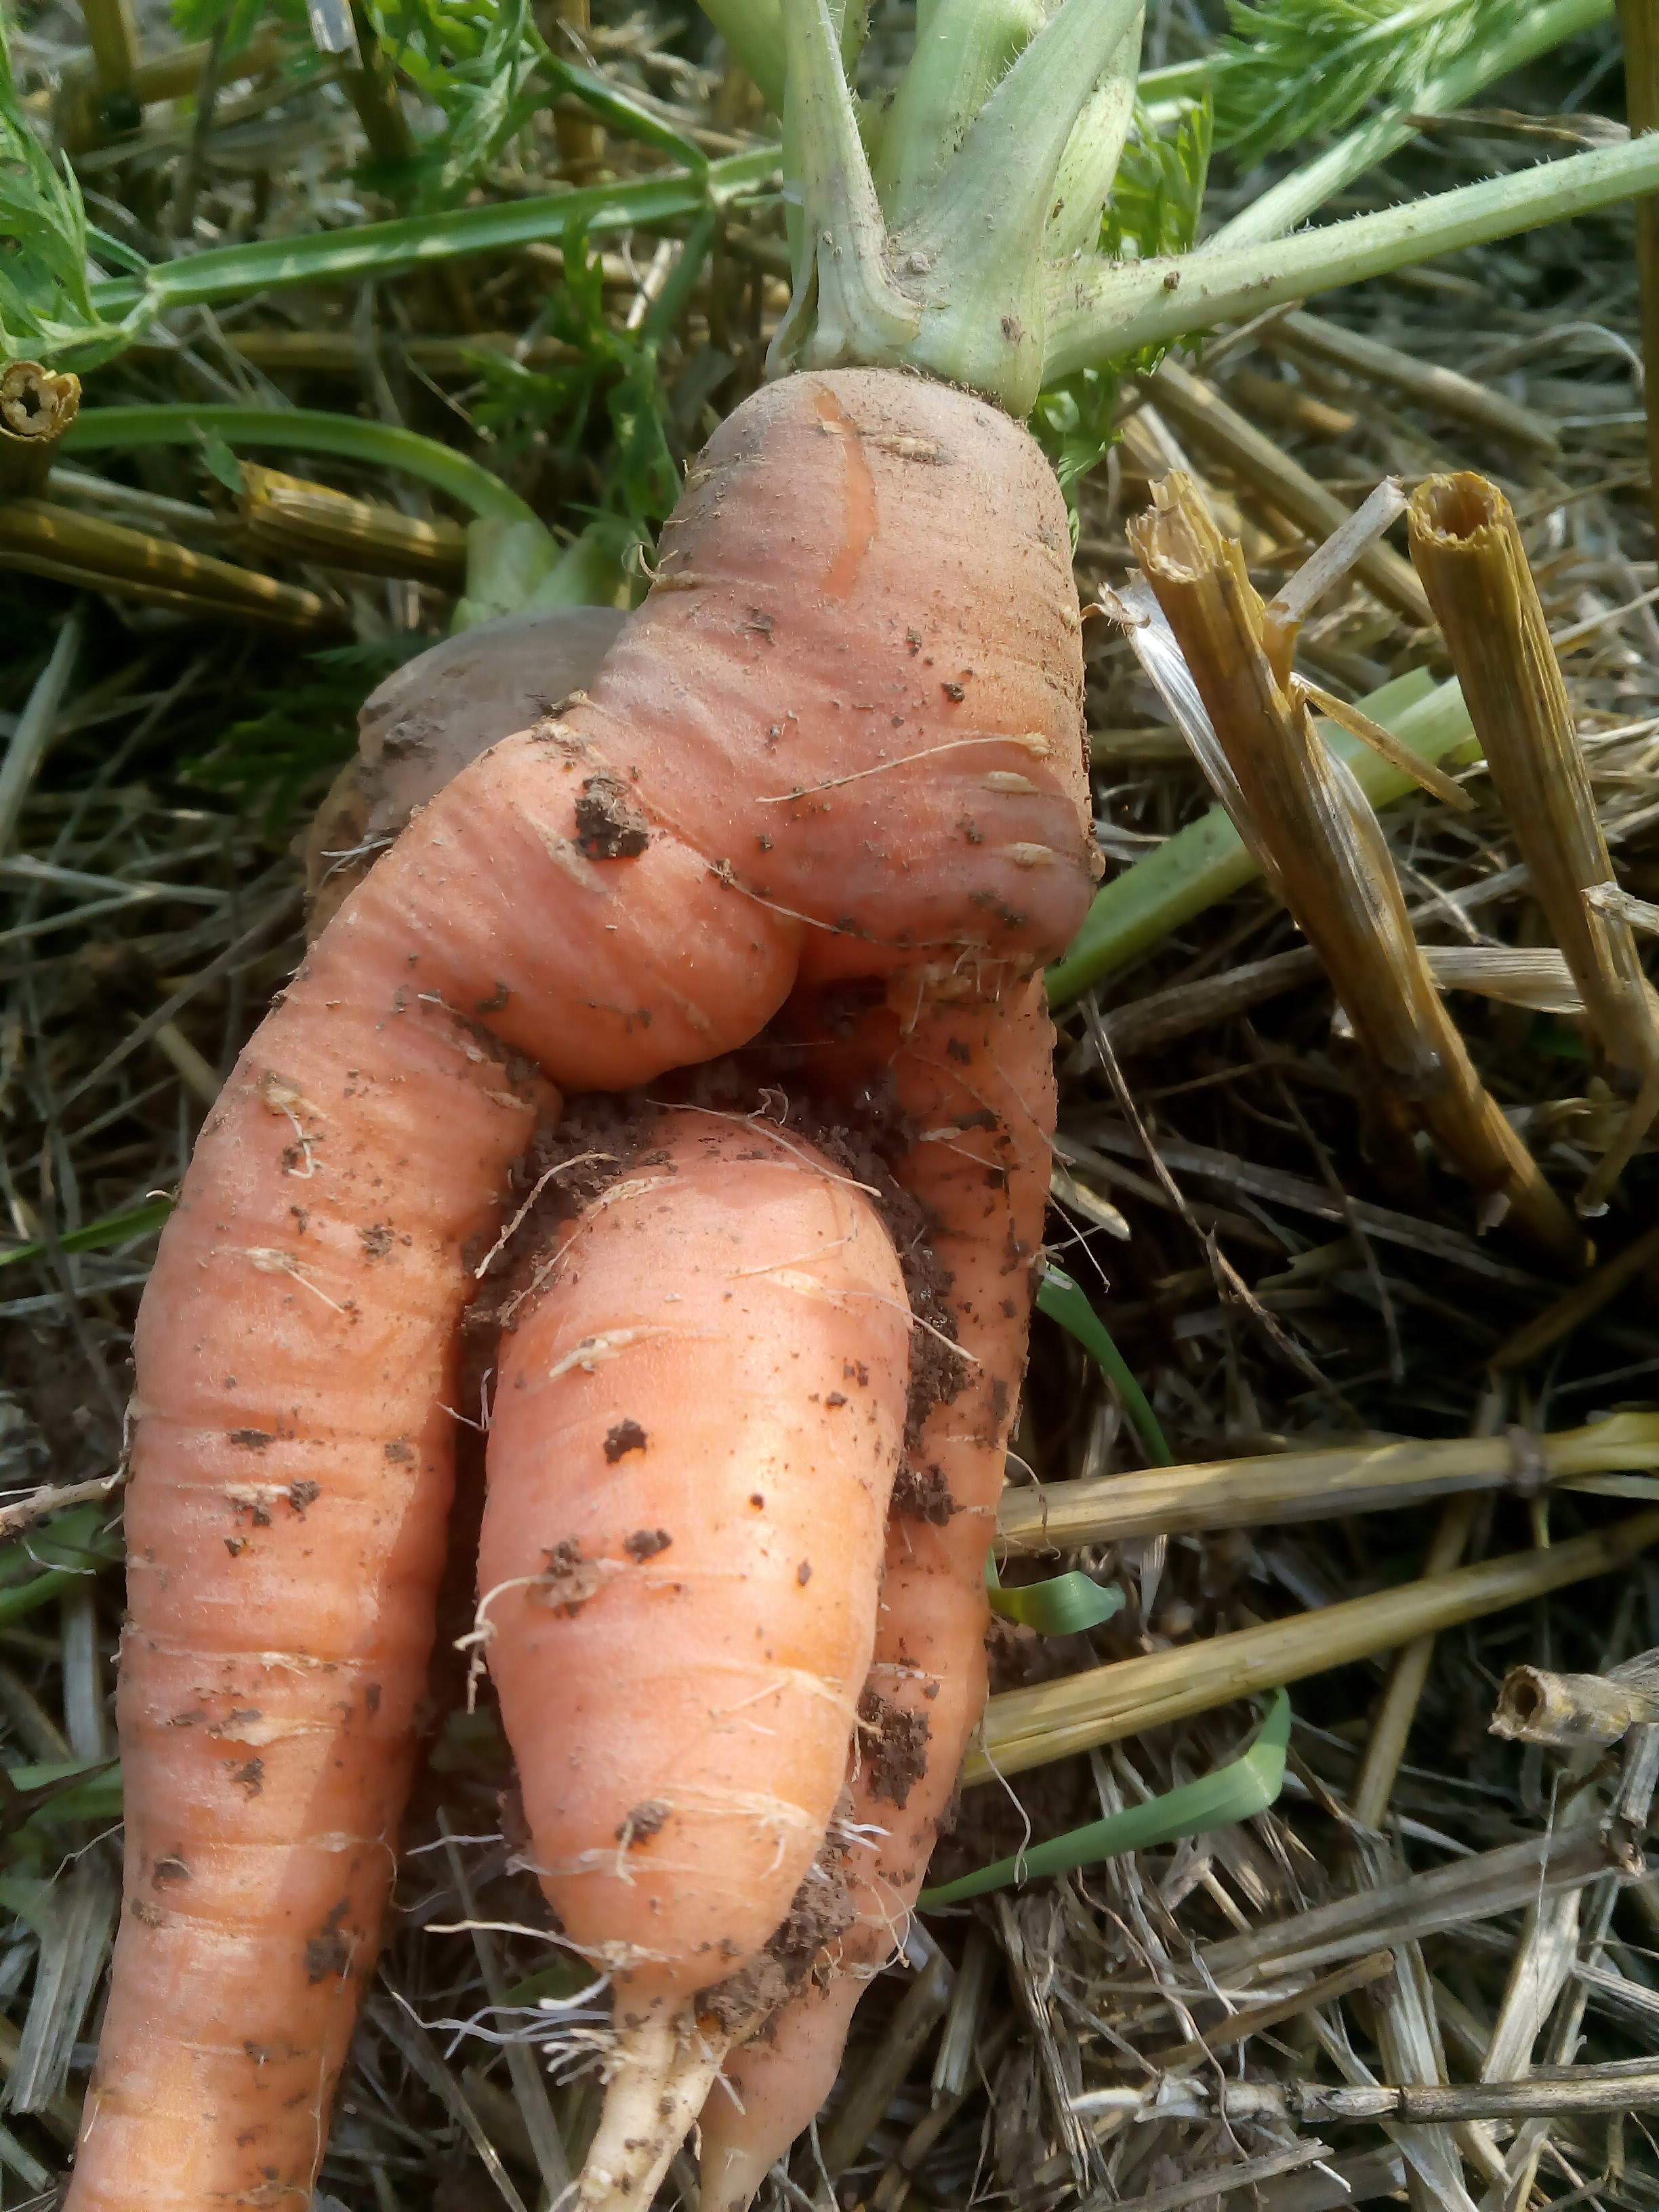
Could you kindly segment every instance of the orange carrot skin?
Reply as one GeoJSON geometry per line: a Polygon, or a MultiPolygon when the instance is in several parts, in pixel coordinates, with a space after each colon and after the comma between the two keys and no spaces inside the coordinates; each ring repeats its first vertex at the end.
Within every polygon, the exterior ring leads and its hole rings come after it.
{"type": "MultiPolygon", "coordinates": [[[[452,1479],[456,1328],[477,1250],[495,1230],[507,1165],[557,1097],[447,1012],[495,996],[501,896],[441,824],[422,822],[409,850],[374,872],[251,1045],[204,1132],[143,1304],[136,1346],[138,1412],[127,1514],[131,1598],[118,1706],[127,1780],[125,1911],[69,2203],[79,2212],[198,2212],[225,2203],[304,2212],[363,1984],[373,1967],[423,1687],[452,1479]],[[446,931],[425,926],[421,875],[444,869],[446,931]]],[[[615,1083],[644,1081],[704,1041],[736,1044],[788,975],[787,940],[769,966],[756,958],[752,912],[664,838],[641,862],[664,863],[661,899],[636,861],[627,902],[577,885],[543,855],[542,914],[568,897],[625,907],[646,932],[625,1012],[542,1000],[544,1059],[615,1083]],[[710,951],[733,957],[732,1030],[687,1021],[710,951]],[[666,909],[678,939],[697,897],[707,914],[696,958],[661,955],[666,909]]]]}
{"type": "Polygon", "coordinates": [[[920,380],[852,372],[791,379],[757,395],[717,434],[667,536],[665,574],[584,702],[477,760],[425,811],[342,909],[241,1059],[205,1132],[158,1257],[136,1345],[138,1411],[128,1515],[133,1579],[119,1705],[127,1775],[128,1880],[110,2006],[65,2212],[203,2212],[230,2203],[303,2212],[392,1863],[449,1492],[454,1336],[476,1249],[495,1228],[506,1169],[549,1097],[496,1051],[523,1054],[562,1088],[626,1088],[745,1043],[807,975],[908,973],[899,993],[989,986],[1056,951],[1081,917],[1094,873],[1085,817],[1078,623],[1063,507],[1035,446],[995,409],[920,380]],[[646,843],[592,847],[580,811],[598,776],[637,805],[646,843]]]}
{"type": "Polygon", "coordinates": [[[717,2083],[702,2112],[702,2173],[708,2212],[745,2206],[769,2168],[817,2114],[834,2082],[853,2011],[868,1977],[891,1956],[908,1922],[986,1693],[984,1569],[1024,1365],[1035,1260],[1040,1246],[1055,1103],[1050,1026],[1040,976],[1010,989],[1000,1004],[948,1008],[925,1018],[908,1037],[890,1036],[890,1018],[867,1019],[842,1064],[838,1088],[884,1063],[919,1138],[898,1169],[899,1178],[930,1210],[934,1249],[951,1275],[951,1298],[962,1346],[977,1360],[960,1395],[933,1410],[909,1455],[915,1469],[939,1468],[955,1510],[941,1526],[896,1511],[890,1524],[882,1615],[870,1684],[882,1697],[927,1722],[926,1765],[896,1804],[867,1753],[853,1766],[854,1820],[886,1831],[872,1855],[854,1854],[860,1918],[822,1962],[822,1978],[781,2011],[767,2035],[732,2055],[724,2069],[738,2096],[717,2083]]]}
{"type": "Polygon", "coordinates": [[[568,1232],[555,1275],[506,1339],[492,1425],[478,1573],[492,1634],[487,1647],[544,1888],[572,1941],[616,1972],[623,2009],[635,1984],[681,1998],[725,1979],[756,1954],[781,1921],[821,1844],[842,1784],[855,1704],[870,1662],[889,1498],[903,1430],[908,1379],[909,1308],[892,1241],[868,1196],[795,1136],[692,1110],[664,1115],[637,1159],[568,1232]]]}

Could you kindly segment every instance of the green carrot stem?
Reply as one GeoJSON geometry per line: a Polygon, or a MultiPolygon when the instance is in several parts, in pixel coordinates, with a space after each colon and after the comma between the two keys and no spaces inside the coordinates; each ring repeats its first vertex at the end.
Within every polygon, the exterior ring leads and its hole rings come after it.
{"type": "MultiPolygon", "coordinates": [[[[1206,252],[1258,244],[1289,234],[1352,181],[1419,134],[1418,116],[1444,113],[1467,105],[1491,82],[1519,69],[1607,16],[1613,0],[1546,0],[1522,10],[1499,33],[1469,48],[1413,93],[1408,101],[1391,103],[1345,134],[1314,161],[1303,165],[1252,202],[1206,242],[1206,252]]],[[[1169,98],[1172,88],[1200,95],[1180,70],[1159,72],[1156,90],[1144,79],[1142,98],[1169,98]]]]}
{"type": "Polygon", "coordinates": [[[239,300],[253,292],[325,283],[354,283],[377,279],[459,255],[509,252],[529,244],[556,241],[577,229],[589,236],[632,228],[653,228],[689,218],[765,183],[779,167],[779,149],[769,146],[713,163],[702,176],[684,173],[380,222],[309,237],[263,240],[219,249],[152,267],[143,279],[116,278],[92,287],[93,305],[106,318],[125,317],[131,331],[176,307],[239,300]]]}
{"type": "Polygon", "coordinates": [[[1269,242],[1210,249],[1182,258],[1159,257],[1133,263],[1058,264],[1048,274],[1045,383],[1118,356],[1247,317],[1318,290],[1360,282],[1406,265],[1588,212],[1659,188],[1659,135],[1540,164],[1533,168],[1269,242]]]}

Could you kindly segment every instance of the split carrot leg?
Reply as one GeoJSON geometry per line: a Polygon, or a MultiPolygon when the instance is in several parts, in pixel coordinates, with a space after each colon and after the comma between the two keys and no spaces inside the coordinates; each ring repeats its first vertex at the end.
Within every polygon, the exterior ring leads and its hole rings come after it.
{"type": "Polygon", "coordinates": [[[605,2113],[584,2181],[584,2202],[647,2202],[730,2039],[787,1993],[786,1968],[765,1948],[798,1897],[808,1915],[832,1878],[818,1860],[845,1775],[856,1703],[871,1662],[888,1501],[904,1429],[911,1313],[890,1237],[864,1188],[790,1133],[696,1109],[664,1115],[623,1176],[580,1216],[507,1340],[489,1446],[489,1492],[480,1548],[481,1614],[541,1879],[568,1938],[614,1978],[618,2046],[605,2113]]]}
{"type": "MultiPolygon", "coordinates": [[[[916,1138],[896,1173],[929,1211],[933,1245],[949,1275],[958,1342],[971,1359],[957,1395],[937,1404],[907,1444],[907,1473],[889,1525],[882,1612],[851,1782],[855,1823],[882,1832],[873,1852],[854,1851],[851,1863],[859,1917],[822,1958],[817,1978],[781,2010],[766,2036],[731,2054],[702,2112],[704,2200],[709,2212],[743,2212],[769,2168],[817,2114],[833,2084],[857,1996],[900,1942],[986,1696],[984,1570],[1024,1367],[1035,1261],[1040,1247],[1054,1109],[1052,1034],[1039,977],[991,1005],[939,1008],[893,1044],[886,1063],[916,1138]]],[[[880,1035],[881,1018],[866,1021],[840,1077],[845,1083],[880,1035]]]]}

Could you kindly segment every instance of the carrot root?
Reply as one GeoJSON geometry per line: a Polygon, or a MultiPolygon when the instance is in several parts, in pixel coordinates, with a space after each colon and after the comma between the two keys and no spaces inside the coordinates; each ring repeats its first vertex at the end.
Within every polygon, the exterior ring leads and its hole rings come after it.
{"type": "Polygon", "coordinates": [[[607,2087],[600,2122],[579,2182],[577,2202],[583,2212],[638,2212],[649,2203],[702,2105],[732,2040],[698,2016],[690,2002],[676,2009],[659,2008],[637,2025],[620,2030],[616,2047],[616,2069],[607,2087]]]}
{"type": "MultiPolygon", "coordinates": [[[[304,2212],[389,1885],[444,1544],[459,1316],[501,1217],[507,1165],[530,1137],[538,1085],[621,1091],[744,1047],[800,985],[872,987],[950,1057],[950,1007],[1011,992],[1070,939],[1098,870],[1086,819],[1079,625],[1063,502],[1036,446],[1006,416],[965,393],[886,371],[794,376],[755,394],[711,441],[665,532],[657,583],[584,697],[473,762],[354,890],[246,1052],[198,1146],[140,1316],[120,1723],[128,1784],[125,1912],[68,2212],[204,2212],[228,2202],[304,2212]]],[[[650,1897],[690,1899],[704,1925],[677,1952],[677,2002],[737,1968],[785,1914],[815,1839],[752,1820],[697,1874],[629,1882],[696,1832],[729,1837],[692,1793],[664,1829],[646,1834],[651,1786],[601,1806],[609,1747],[584,1755],[598,1795],[580,1820],[561,1797],[569,1746],[538,1758],[509,1713],[534,1830],[538,1796],[553,1839],[541,1863],[583,1859],[566,1902],[643,1965],[674,1947],[650,1920],[650,1897]]],[[[946,1267],[979,1267],[1007,1330],[969,1374],[975,1445],[1000,1462],[1027,1300],[995,1158],[966,1063],[914,1186],[947,1226],[946,1267]]],[[[823,1834],[841,1780],[818,1758],[860,1692],[868,1655],[848,1648],[829,1695],[795,1662],[778,1765],[811,1743],[811,1787],[793,1801],[823,1834]]],[[[651,1562],[654,1509],[582,1553],[605,1570],[561,1624],[543,1607],[535,1630],[603,1619],[617,1594],[686,1583],[651,1562]]],[[[546,1551],[582,1534],[568,1516],[506,1537],[482,1587],[548,1571],[546,1551]]],[[[886,1292],[860,1300],[836,1356],[872,1365],[908,1327],[886,1292]]],[[[826,1596],[830,1510],[787,1558],[777,1603],[826,1596]]],[[[647,1267],[599,1326],[621,1331],[678,1311],[647,1267]]],[[[917,1527],[906,1572],[939,1571],[972,1613],[963,1562],[917,1527]]],[[[729,1746],[759,1741],[732,1667],[729,1746]]],[[[692,1360],[672,1388],[690,1407],[720,1387],[692,1360]]],[[[890,1881],[911,1867],[921,1820],[899,1821],[890,1881]]],[[[658,1353],[641,1343],[599,1374],[647,1373],[658,1353]]],[[[502,1664],[522,1591],[492,1609],[502,1664]]],[[[912,1059],[907,1112],[928,1114],[927,1072],[912,1059]]],[[[568,1715],[556,1691],[526,1681],[544,1722],[568,1715]]],[[[934,1452],[954,1486],[955,1421],[934,1452]]],[[[954,1765],[941,1703],[932,1757],[954,1765]]],[[[965,1654],[951,1695],[972,1701],[972,1661],[965,1654]]],[[[690,1553],[697,1512],[670,1530],[690,1553]]],[[[763,1770],[750,1796],[783,1795],[763,1770]]],[[[1030,1098],[1047,1079],[1019,1063],[1030,1098]]]]}

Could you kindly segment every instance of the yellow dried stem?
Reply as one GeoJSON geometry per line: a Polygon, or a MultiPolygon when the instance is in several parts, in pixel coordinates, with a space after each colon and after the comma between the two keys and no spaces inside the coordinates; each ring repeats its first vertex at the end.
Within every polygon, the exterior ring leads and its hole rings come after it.
{"type": "Polygon", "coordinates": [[[457,591],[465,579],[466,531],[447,520],[427,521],[407,516],[385,503],[358,500],[328,487],[243,461],[240,505],[247,544],[256,554],[362,574],[413,580],[457,591]]]}
{"type": "Polygon", "coordinates": [[[131,93],[137,64],[137,40],[131,0],[82,0],[82,10],[100,86],[105,93],[131,93]]]}
{"type": "Polygon", "coordinates": [[[1621,1739],[1632,1727],[1659,1721],[1659,1668],[1651,1652],[1607,1675],[1557,1673],[1525,1664],[1511,1668],[1504,1679],[1488,1731],[1494,1735],[1567,1750],[1611,1744],[1621,1739]]]}
{"type": "Polygon", "coordinates": [[[1262,345],[1294,360],[1304,356],[1343,368],[1370,382],[1395,391],[1411,402],[1464,422],[1504,442],[1547,457],[1559,452],[1559,440],[1553,423],[1547,417],[1505,398],[1470,379],[1303,311],[1292,311],[1267,325],[1260,334],[1262,345]]]}
{"type": "Polygon", "coordinates": [[[1374,1655],[1618,1568],[1659,1540],[1659,1510],[1650,1510],[1606,1529],[1543,1550],[1510,1555],[1201,1642],[1124,1661],[989,1699],[981,1725],[981,1743],[964,1761],[963,1784],[971,1786],[1164,1725],[1222,1704],[1374,1655]]]}
{"type": "MultiPolygon", "coordinates": [[[[214,41],[204,40],[137,57],[126,89],[140,106],[193,95],[200,82],[214,41]]],[[[53,103],[53,130],[63,149],[72,155],[88,150],[99,137],[101,90],[95,63],[72,63],[64,68],[53,103]]],[[[273,25],[257,31],[234,58],[231,73],[235,80],[259,76],[277,65],[292,41],[291,33],[273,25]]]]}
{"type": "Polygon", "coordinates": [[[1536,1437],[1524,1433],[1422,1441],[1368,1440],[1338,1448],[1129,1471],[1106,1477],[1006,1492],[999,1507],[997,1543],[1007,1556],[1044,1556],[1139,1536],[1184,1534],[1401,1508],[1468,1492],[1563,1484],[1617,1472],[1644,1474],[1659,1463],[1659,1414],[1626,1413],[1571,1431],[1536,1437]]]}
{"type": "Polygon", "coordinates": [[[33,361],[15,361],[0,367],[0,495],[27,496],[40,491],[49,475],[59,442],[78,413],[81,385],[75,374],[51,370],[33,361]]]}
{"type": "MultiPolygon", "coordinates": [[[[1465,472],[1429,479],[1415,491],[1408,510],[1412,555],[1439,621],[1472,721],[1546,919],[1583,994],[1587,1017],[1613,1066],[1644,1083],[1659,1071],[1659,1017],[1629,924],[1586,901],[1585,892],[1615,881],[1564,680],[1512,509],[1501,489],[1479,475],[1465,472]]],[[[1597,1204],[1642,1133],[1638,1128],[1608,1157],[1581,1203],[1597,1204]]]]}
{"type": "MultiPolygon", "coordinates": [[[[362,376],[373,362],[360,337],[346,331],[258,330],[223,333],[226,345],[245,360],[267,373],[309,374],[349,377],[362,376]]],[[[417,369],[434,377],[477,379],[479,353],[503,355],[526,368],[541,370],[580,361],[580,350],[559,339],[540,338],[524,343],[511,331],[496,331],[451,337],[387,337],[387,347],[417,369]]],[[[637,289],[637,275],[618,266],[613,289],[637,289]]],[[[142,338],[135,350],[150,350],[142,338]]],[[[156,342],[154,350],[172,350],[156,342]]]]}
{"type": "Polygon", "coordinates": [[[1223,538],[1188,482],[1176,474],[1154,488],[1156,507],[1131,521],[1128,534],[1145,574],[1177,640],[1239,790],[1264,869],[1323,963],[1340,1004],[1380,1076],[1487,1202],[1489,1218],[1505,1218],[1563,1267],[1580,1267],[1589,1255],[1583,1235],[1479,1079],[1411,931],[1403,894],[1379,825],[1350,778],[1340,776],[1304,703],[1276,684],[1262,645],[1262,603],[1249,581],[1238,544],[1223,538]]]}
{"type": "Polygon", "coordinates": [[[1490,1364],[1498,1370],[1521,1365],[1554,1346],[1611,1301],[1631,1281],[1659,1266],[1659,1228],[1658,1224],[1644,1233],[1528,1321],[1491,1357],[1490,1364]]]}
{"type": "Polygon", "coordinates": [[[342,609],[324,597],[132,529],[41,501],[17,500],[0,503],[0,564],[195,617],[234,617],[264,626],[306,633],[340,627],[342,609]]]}
{"type": "MultiPolygon", "coordinates": [[[[1360,1768],[1351,1796],[1351,1809],[1357,1824],[1376,1832],[1382,1828],[1433,1655],[1436,1638],[1424,1634],[1404,1645],[1394,1655],[1383,1694],[1372,1717],[1360,1768]]],[[[1466,1494],[1455,1498],[1443,1511],[1425,1562],[1425,1576],[1431,1578],[1449,1572],[1459,1565],[1474,1524],[1478,1504],[1476,1498],[1466,1494]]]]}

